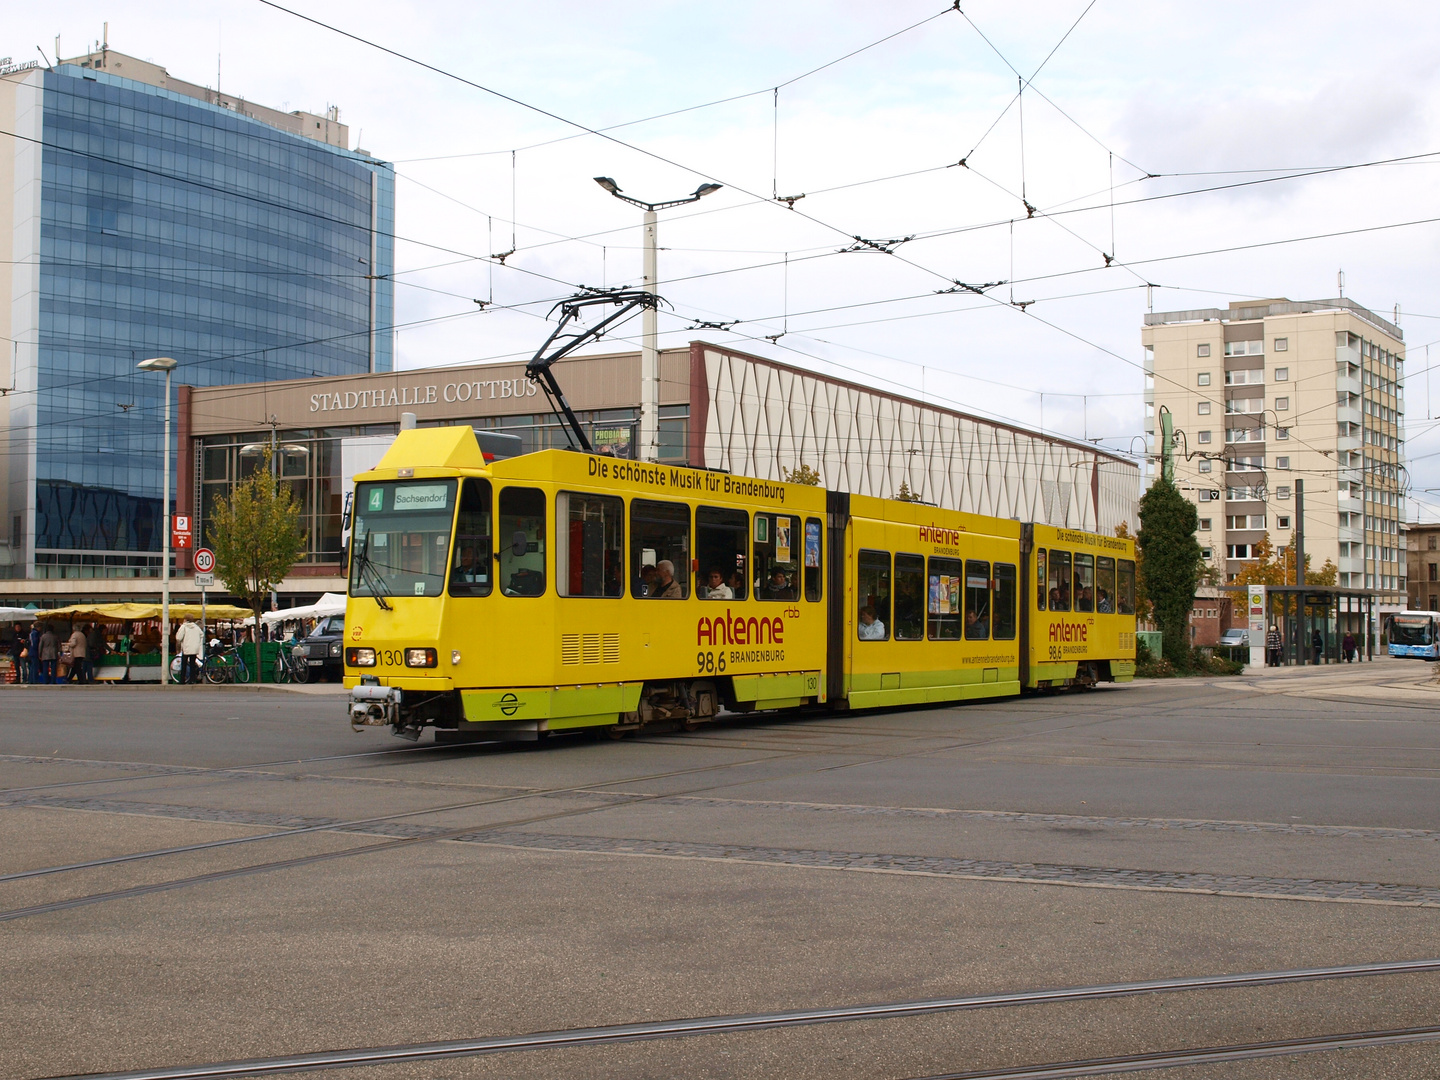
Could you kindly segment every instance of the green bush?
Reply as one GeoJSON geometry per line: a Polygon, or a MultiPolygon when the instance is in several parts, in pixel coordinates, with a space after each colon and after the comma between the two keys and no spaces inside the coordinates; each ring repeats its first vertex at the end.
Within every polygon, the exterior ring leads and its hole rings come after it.
{"type": "Polygon", "coordinates": [[[1218,653],[1213,653],[1207,656],[1201,649],[1195,648],[1191,660],[1191,667],[1194,674],[1223,675],[1240,675],[1243,671],[1244,665],[1218,653]]]}
{"type": "Polygon", "coordinates": [[[1212,653],[1208,655],[1200,648],[1192,648],[1184,657],[1187,666],[1179,667],[1167,658],[1154,656],[1143,640],[1138,640],[1136,648],[1136,676],[1143,678],[1165,678],[1181,676],[1238,675],[1243,672],[1243,665],[1224,656],[1212,653]]]}
{"type": "Polygon", "coordinates": [[[1143,640],[1137,640],[1136,653],[1136,676],[1143,678],[1166,678],[1175,676],[1176,672],[1174,665],[1167,659],[1163,657],[1156,658],[1143,640]]]}

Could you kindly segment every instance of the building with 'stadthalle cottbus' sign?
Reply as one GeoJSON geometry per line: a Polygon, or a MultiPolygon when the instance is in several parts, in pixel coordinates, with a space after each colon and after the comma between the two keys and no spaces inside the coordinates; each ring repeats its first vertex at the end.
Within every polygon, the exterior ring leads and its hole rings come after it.
{"type": "MultiPolygon", "coordinates": [[[[892,498],[903,484],[923,502],[971,512],[1109,533],[1124,520],[1134,526],[1140,474],[1134,462],[1080,441],[1053,437],[699,341],[661,352],[658,462],[630,461],[637,445],[641,366],[638,351],[562,359],[553,369],[595,447],[611,456],[593,461],[616,476],[625,470],[714,477],[718,488],[766,487],[804,464],[817,472],[826,488],[892,498]],[[713,471],[701,474],[678,468],[686,465],[713,471]]],[[[352,476],[375,465],[409,413],[419,426],[468,424],[486,437],[506,435],[517,453],[568,445],[564,428],[520,363],[437,368],[179,389],[177,512],[193,514],[197,537],[203,537],[217,500],[254,469],[274,433],[281,472],[300,498],[309,549],[280,590],[282,605],[327,591],[343,591],[344,507],[352,476]]],[[[74,596],[137,592],[138,582],[74,578],[44,583],[74,596]]],[[[189,573],[188,553],[179,554],[176,567],[182,578],[189,573]]]]}

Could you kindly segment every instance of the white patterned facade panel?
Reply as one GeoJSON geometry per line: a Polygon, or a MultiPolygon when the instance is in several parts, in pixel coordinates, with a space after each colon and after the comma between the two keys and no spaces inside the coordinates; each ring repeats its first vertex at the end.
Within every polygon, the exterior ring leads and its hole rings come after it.
{"type": "Polygon", "coordinates": [[[1141,476],[1135,464],[1087,445],[1032,432],[737,353],[703,345],[696,358],[704,367],[696,372],[692,392],[706,396],[703,409],[692,408],[692,423],[703,413],[703,465],[772,480],[805,464],[819,472],[827,488],[891,498],[905,485],[919,499],[945,508],[1109,533],[1124,521],[1133,529],[1141,476]]]}

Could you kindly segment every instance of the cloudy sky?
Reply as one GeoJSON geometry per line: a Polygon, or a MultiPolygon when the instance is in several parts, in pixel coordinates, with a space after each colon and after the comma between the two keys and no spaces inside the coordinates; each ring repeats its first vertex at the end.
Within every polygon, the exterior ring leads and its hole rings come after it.
{"type": "Polygon", "coordinates": [[[316,111],[338,104],[353,141],[397,166],[397,355],[402,368],[528,357],[544,338],[547,307],[579,285],[635,283],[641,271],[639,212],[606,195],[590,178],[604,174],[647,201],[683,196],[705,181],[726,186],[697,205],[664,212],[660,231],[664,345],[706,339],[1124,450],[1141,430],[1140,328],[1151,284],[1155,311],[1223,305],[1233,298],[1332,298],[1342,268],[1348,296],[1388,317],[1398,303],[1409,352],[1407,419],[1415,512],[1440,520],[1440,423],[1440,379],[1432,408],[1426,344],[1440,367],[1439,226],[1436,217],[1440,148],[1436,63],[1440,5],[1412,3],[1209,4],[971,0],[959,12],[934,0],[615,5],[284,0],[328,29],[256,0],[178,4],[68,2],[7,13],[3,49],[15,57],[84,51],[109,21],[109,44],[197,83],[221,86],[265,105],[316,111]],[[806,195],[791,210],[772,196],[806,195]]]}

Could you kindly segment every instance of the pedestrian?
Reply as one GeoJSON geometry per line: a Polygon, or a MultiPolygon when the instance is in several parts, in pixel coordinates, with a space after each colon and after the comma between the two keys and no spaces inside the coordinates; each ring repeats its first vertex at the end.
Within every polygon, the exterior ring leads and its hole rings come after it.
{"type": "Polygon", "coordinates": [[[203,629],[188,615],[176,633],[176,642],[181,659],[180,683],[185,684],[198,683],[200,678],[199,658],[203,641],[203,629]]]}
{"type": "Polygon", "coordinates": [[[1342,650],[1346,664],[1353,662],[1355,655],[1357,646],[1353,633],[1347,630],[1342,641],[1342,650]]]}
{"type": "Polygon", "coordinates": [[[1319,666],[1322,662],[1322,658],[1325,642],[1321,631],[1316,627],[1312,632],[1311,643],[1314,655],[1314,663],[1319,666]]]}
{"type": "Polygon", "coordinates": [[[40,676],[41,650],[40,645],[43,629],[43,623],[37,621],[32,624],[28,637],[28,660],[30,671],[29,681],[33,684],[41,682],[40,676]]]}
{"type": "Polygon", "coordinates": [[[1267,666],[1281,666],[1282,640],[1277,625],[1272,623],[1266,635],[1266,658],[1267,666]]]}
{"type": "Polygon", "coordinates": [[[66,643],[70,652],[70,670],[66,681],[84,685],[87,680],[87,640],[83,624],[75,624],[72,633],[66,643]]]}
{"type": "Polygon", "coordinates": [[[40,638],[39,647],[41,665],[39,681],[48,684],[56,684],[56,667],[60,652],[60,644],[58,636],[50,624],[46,623],[40,638]]]}
{"type": "Polygon", "coordinates": [[[109,650],[103,627],[98,623],[91,623],[87,636],[87,654],[88,674],[91,681],[95,681],[96,673],[103,659],[109,650]]]}
{"type": "Polygon", "coordinates": [[[10,652],[12,660],[12,666],[16,673],[16,681],[22,683],[27,681],[28,671],[28,657],[27,640],[25,634],[17,629],[13,640],[10,646],[10,652]]]}

